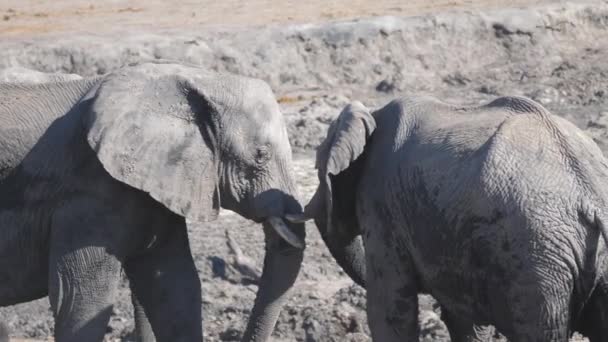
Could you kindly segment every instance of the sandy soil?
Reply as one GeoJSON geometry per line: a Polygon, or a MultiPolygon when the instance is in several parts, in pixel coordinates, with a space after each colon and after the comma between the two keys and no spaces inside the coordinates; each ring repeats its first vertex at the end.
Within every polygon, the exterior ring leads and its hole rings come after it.
{"type": "MultiPolygon", "coordinates": [[[[317,184],[313,160],[314,149],[325,134],[329,123],[350,100],[357,99],[374,108],[383,105],[390,99],[410,93],[430,93],[451,103],[478,104],[502,95],[525,95],[538,101],[557,114],[566,117],[590,134],[607,153],[608,147],[608,1],[542,1],[543,5],[517,10],[509,9],[532,1],[465,0],[357,1],[226,1],[184,2],[178,6],[159,1],[107,1],[102,4],[77,0],[39,1],[5,0],[0,3],[0,36],[11,38],[0,41],[0,69],[17,65],[48,72],[76,73],[86,76],[110,72],[122,65],[144,59],[173,59],[265,79],[274,89],[286,119],[295,157],[295,173],[304,198],[309,198],[317,184]],[[328,20],[388,14],[398,17],[332,22],[328,20]],[[107,32],[124,29],[128,34],[118,35],[107,32]],[[271,26],[248,29],[265,23],[271,26]]],[[[283,310],[273,336],[274,341],[369,341],[364,291],[347,278],[332,259],[312,223],[308,225],[307,249],[303,268],[293,295],[283,310]]],[[[262,265],[263,239],[261,228],[226,210],[215,223],[190,226],[190,241],[203,288],[205,341],[237,341],[245,326],[257,288],[230,266],[232,257],[226,244],[225,231],[229,230],[246,253],[262,265]]],[[[47,298],[0,309],[0,320],[7,322],[14,337],[42,339],[52,336],[53,324],[47,298]]],[[[132,341],[132,315],[127,282],[123,282],[106,337],[112,341],[132,341]]],[[[421,341],[450,341],[434,301],[429,296],[420,295],[421,341]]]]}
{"type": "Polygon", "coordinates": [[[205,26],[253,26],[269,24],[307,23],[339,19],[345,19],[389,15],[415,15],[451,9],[479,9],[556,2],[560,0],[531,1],[527,0],[383,0],[376,1],[362,0],[312,0],[308,1],[290,0],[249,0],[197,1],[187,0],[178,2],[158,0],[116,0],[103,2],[86,0],[5,0],[0,3],[0,36],[27,36],[36,34],[68,32],[86,32],[101,33],[114,30],[171,28],[176,27],[198,29],[205,26]]]}

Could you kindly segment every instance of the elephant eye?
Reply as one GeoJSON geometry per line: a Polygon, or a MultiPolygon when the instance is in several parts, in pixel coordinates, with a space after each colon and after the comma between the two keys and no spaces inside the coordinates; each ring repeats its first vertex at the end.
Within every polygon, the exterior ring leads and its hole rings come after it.
{"type": "Polygon", "coordinates": [[[271,153],[270,147],[266,145],[263,145],[257,148],[255,155],[255,160],[257,164],[263,164],[267,162],[270,159],[271,153]]]}

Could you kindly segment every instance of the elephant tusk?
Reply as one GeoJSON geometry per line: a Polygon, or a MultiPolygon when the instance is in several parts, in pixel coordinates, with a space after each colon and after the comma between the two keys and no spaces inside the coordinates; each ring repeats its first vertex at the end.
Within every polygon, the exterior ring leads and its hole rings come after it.
{"type": "Polygon", "coordinates": [[[270,217],[266,220],[278,234],[287,242],[294,247],[300,249],[304,249],[304,241],[297,236],[297,235],[293,233],[285,223],[282,218],[276,217],[270,217]]]}
{"type": "Polygon", "coordinates": [[[292,223],[304,223],[312,218],[303,213],[299,214],[287,214],[284,216],[286,220],[292,223]]]}

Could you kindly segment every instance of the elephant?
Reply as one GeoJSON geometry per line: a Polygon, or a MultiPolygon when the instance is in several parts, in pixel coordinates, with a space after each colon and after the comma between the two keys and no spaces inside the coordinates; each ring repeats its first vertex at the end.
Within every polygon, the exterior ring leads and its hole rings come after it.
{"type": "Polygon", "coordinates": [[[358,101],[347,105],[331,126],[317,151],[316,164],[320,184],[303,213],[289,216],[291,223],[313,218],[332,253],[347,271],[363,277],[367,292],[367,314],[373,340],[386,342],[418,340],[417,293],[430,293],[442,306],[442,315],[453,342],[486,340],[484,327],[491,324],[511,341],[567,341],[573,331],[580,331],[592,341],[608,341],[608,259],[606,222],[607,194],[603,188],[608,175],[608,162],[596,144],[572,123],[551,113],[541,105],[525,97],[500,97],[486,104],[472,107],[451,105],[429,96],[403,96],[372,112],[358,101]],[[365,264],[347,262],[365,258],[365,264]]]}
{"type": "Polygon", "coordinates": [[[0,306],[12,305],[48,296],[55,319],[55,341],[102,341],[122,269],[128,278],[135,298],[138,330],[151,330],[157,341],[201,341],[202,335],[200,281],[190,252],[186,222],[207,222],[216,218],[220,207],[262,224],[265,234],[266,252],[260,286],[243,339],[247,341],[265,341],[271,333],[283,303],[299,272],[305,245],[304,224],[286,222],[283,216],[302,212],[292,170],[291,150],[283,118],[271,88],[261,80],[228,74],[213,73],[197,66],[158,61],[132,64],[103,76],[32,84],[22,83],[0,83],[0,254],[0,306]]]}

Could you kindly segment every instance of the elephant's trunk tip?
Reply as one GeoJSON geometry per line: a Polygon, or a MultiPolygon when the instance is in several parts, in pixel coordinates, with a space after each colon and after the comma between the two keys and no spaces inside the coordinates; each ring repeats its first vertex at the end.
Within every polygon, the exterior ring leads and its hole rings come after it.
{"type": "Polygon", "coordinates": [[[266,220],[275,231],[280,236],[287,242],[294,247],[300,249],[304,249],[305,245],[304,241],[300,238],[293,232],[289,228],[282,218],[273,216],[266,220]]]}
{"type": "Polygon", "coordinates": [[[303,214],[287,214],[285,215],[285,219],[292,223],[299,224],[304,223],[312,218],[307,216],[305,213],[301,213],[303,214]]]}

